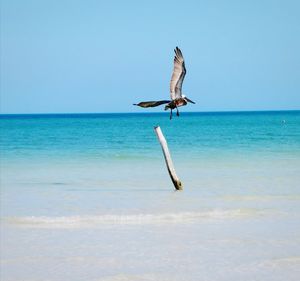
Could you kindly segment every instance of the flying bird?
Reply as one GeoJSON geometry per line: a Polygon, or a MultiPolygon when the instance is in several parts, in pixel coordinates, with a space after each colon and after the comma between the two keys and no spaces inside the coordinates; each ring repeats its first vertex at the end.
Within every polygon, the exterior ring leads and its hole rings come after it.
{"type": "Polygon", "coordinates": [[[170,119],[172,119],[172,110],[176,108],[176,113],[178,117],[179,115],[178,107],[184,106],[189,102],[194,104],[196,103],[189,99],[182,93],[182,86],[184,78],[186,74],[185,62],[181,51],[177,46],[174,51],[175,53],[174,62],[174,66],[170,84],[170,94],[171,100],[149,101],[142,102],[133,105],[139,106],[145,108],[151,107],[155,107],[164,104],[168,104],[165,106],[165,110],[170,109],[170,119]]]}

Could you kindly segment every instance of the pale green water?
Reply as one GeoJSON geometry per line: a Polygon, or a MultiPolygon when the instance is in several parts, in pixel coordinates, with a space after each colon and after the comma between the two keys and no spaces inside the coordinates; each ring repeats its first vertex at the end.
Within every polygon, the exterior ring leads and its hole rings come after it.
{"type": "Polygon", "coordinates": [[[300,111],[288,112],[271,112],[184,114],[170,122],[167,114],[140,114],[21,116],[1,116],[1,261],[1,280],[298,280],[300,264],[300,229],[299,216],[300,186],[300,111]],[[161,150],[153,130],[154,125],[160,125],[168,141],[177,172],[186,188],[183,192],[175,192],[166,170],[161,150]]]}

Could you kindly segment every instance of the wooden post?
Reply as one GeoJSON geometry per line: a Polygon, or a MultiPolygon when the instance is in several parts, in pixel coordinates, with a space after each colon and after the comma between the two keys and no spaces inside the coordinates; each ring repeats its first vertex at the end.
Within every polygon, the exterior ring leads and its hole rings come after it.
{"type": "Polygon", "coordinates": [[[161,145],[165,160],[169,174],[174,185],[176,190],[182,190],[183,188],[183,186],[180,180],[176,174],[175,170],[171,157],[167,144],[166,140],[159,126],[155,126],[154,129],[157,135],[159,141],[161,145]]]}

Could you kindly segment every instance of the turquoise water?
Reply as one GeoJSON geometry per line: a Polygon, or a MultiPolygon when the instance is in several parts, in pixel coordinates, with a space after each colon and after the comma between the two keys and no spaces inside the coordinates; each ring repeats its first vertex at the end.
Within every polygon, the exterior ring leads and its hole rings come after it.
{"type": "Polygon", "coordinates": [[[300,111],[283,111],[277,112],[182,113],[180,117],[170,121],[167,114],[76,114],[54,115],[0,115],[1,135],[0,147],[1,157],[1,262],[1,280],[255,280],[298,280],[300,260],[300,225],[299,220],[300,202],[300,111]],[[174,192],[165,165],[160,146],[153,129],[156,124],[160,126],[167,140],[177,172],[184,185],[184,192],[174,192]]]}
{"type": "Polygon", "coordinates": [[[1,128],[2,132],[1,145],[1,150],[6,160],[20,160],[28,157],[37,158],[43,156],[54,158],[59,158],[59,156],[91,158],[106,158],[114,160],[122,157],[127,158],[157,157],[161,153],[157,149],[157,141],[153,133],[153,125],[160,125],[167,137],[170,145],[176,154],[188,156],[194,158],[214,152],[220,154],[236,152],[241,153],[253,152],[276,153],[299,153],[300,134],[299,129],[300,111],[284,112],[208,113],[183,113],[181,118],[170,121],[165,114],[96,114],[52,115],[25,115],[1,116],[1,128]]]}

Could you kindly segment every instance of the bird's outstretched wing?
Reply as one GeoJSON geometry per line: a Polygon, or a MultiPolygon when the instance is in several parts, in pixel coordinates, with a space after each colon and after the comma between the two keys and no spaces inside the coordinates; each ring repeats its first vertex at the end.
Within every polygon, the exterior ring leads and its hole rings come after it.
{"type": "Polygon", "coordinates": [[[137,104],[132,104],[138,106],[145,108],[150,107],[154,107],[158,106],[162,104],[165,104],[170,102],[170,100],[163,100],[159,101],[149,101],[141,102],[137,104]]]}
{"type": "Polygon", "coordinates": [[[174,61],[174,67],[171,79],[170,86],[170,95],[172,100],[179,98],[182,96],[182,85],[184,78],[186,74],[186,71],[184,59],[181,51],[177,46],[175,50],[174,49],[175,54],[174,61]]]}

